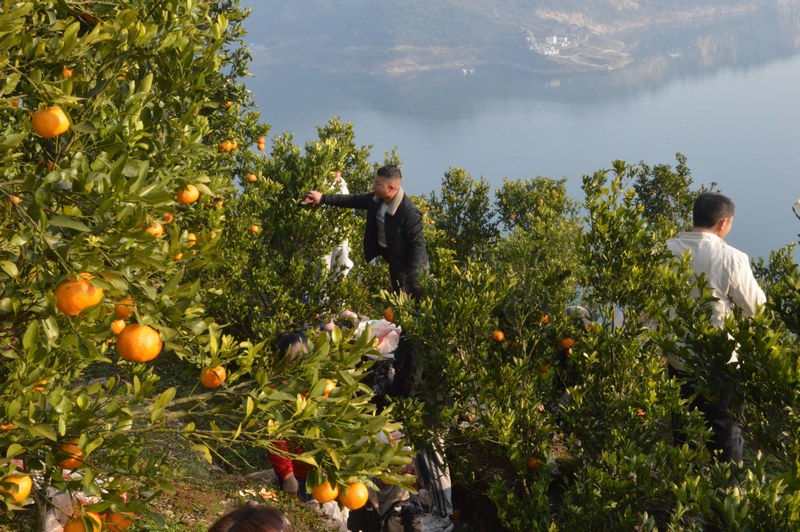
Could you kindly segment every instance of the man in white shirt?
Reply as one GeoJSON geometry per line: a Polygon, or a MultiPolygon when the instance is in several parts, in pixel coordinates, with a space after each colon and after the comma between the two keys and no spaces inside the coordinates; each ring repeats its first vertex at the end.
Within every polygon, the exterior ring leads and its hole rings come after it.
{"type": "MultiPolygon", "coordinates": [[[[725,316],[736,306],[741,308],[745,316],[752,316],[756,311],[757,306],[766,303],[765,294],[758,285],[751,268],[748,255],[730,246],[723,240],[731,230],[735,207],[732,201],[724,195],[712,192],[706,192],[697,197],[693,209],[693,231],[682,232],[666,243],[673,255],[680,256],[688,251],[691,256],[691,267],[696,275],[704,274],[715,300],[711,304],[711,323],[718,327],[723,324],[725,316]]],[[[738,422],[743,405],[734,408],[735,398],[729,393],[721,391],[719,400],[712,401],[699,395],[691,404],[703,412],[714,433],[714,440],[708,447],[713,450],[720,450],[722,460],[738,462],[742,460],[743,440],[738,422]]],[[[686,379],[683,362],[675,357],[668,357],[674,373],[686,379]]],[[[686,386],[681,388],[686,397],[695,390],[690,378],[686,386]]],[[[734,363],[738,361],[734,353],[728,363],[734,363]]]]}

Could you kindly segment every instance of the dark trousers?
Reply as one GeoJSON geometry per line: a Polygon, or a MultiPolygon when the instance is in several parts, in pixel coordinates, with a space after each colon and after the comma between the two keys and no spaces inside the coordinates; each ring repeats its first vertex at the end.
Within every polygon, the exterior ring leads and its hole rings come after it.
{"type": "Polygon", "coordinates": [[[349,530],[355,532],[422,532],[422,509],[408,500],[391,509],[382,517],[371,507],[366,506],[358,510],[350,512],[347,523],[349,530]]]}
{"type": "MultiPolygon", "coordinates": [[[[724,461],[741,462],[743,453],[744,443],[739,422],[744,410],[744,404],[736,399],[733,387],[727,386],[720,389],[719,397],[712,400],[700,394],[696,395],[696,384],[689,374],[670,367],[669,374],[682,380],[681,387],[681,396],[686,399],[693,397],[689,406],[690,410],[696,408],[702,412],[714,435],[713,440],[706,443],[707,447],[711,453],[721,451],[720,459],[724,461]]],[[[673,431],[673,437],[677,443],[685,443],[684,434],[678,429],[673,431]]]]}

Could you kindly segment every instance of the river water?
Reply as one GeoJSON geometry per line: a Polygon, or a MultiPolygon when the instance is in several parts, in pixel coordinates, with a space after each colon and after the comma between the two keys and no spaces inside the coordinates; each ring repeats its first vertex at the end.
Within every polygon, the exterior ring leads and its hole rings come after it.
{"type": "MultiPolygon", "coordinates": [[[[587,74],[533,75],[523,69],[500,69],[485,65],[399,79],[358,74],[335,74],[305,71],[298,67],[272,64],[252,29],[247,44],[256,52],[247,84],[273,134],[291,130],[298,145],[316,137],[316,127],[335,115],[354,124],[357,143],[372,146],[373,161],[382,161],[383,153],[397,147],[403,166],[405,188],[415,195],[439,190],[443,173],[451,166],[464,168],[474,177],[484,177],[494,188],[505,178],[566,177],[570,195],[582,200],[581,176],[610,166],[613,160],[674,165],[677,151],[686,156],[696,184],[714,182],[737,203],[736,223],[727,241],[753,257],[767,257],[769,251],[799,240],[800,222],[791,211],[800,196],[800,24],[769,14],[731,23],[705,23],[688,28],[652,29],[635,36],[635,61],[625,69],[587,74]]],[[[247,25],[258,26],[258,2],[249,2],[255,9],[247,25]]]]}

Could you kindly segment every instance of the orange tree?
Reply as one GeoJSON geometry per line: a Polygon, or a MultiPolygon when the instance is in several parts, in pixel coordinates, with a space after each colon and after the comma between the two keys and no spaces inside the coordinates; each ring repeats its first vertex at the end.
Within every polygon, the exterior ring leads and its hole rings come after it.
{"type": "Polygon", "coordinates": [[[377,318],[382,310],[372,307],[371,298],[385,283],[386,271],[383,265],[366,265],[362,259],[363,213],[321,206],[301,205],[306,192],[315,189],[325,192],[337,192],[336,174],[340,172],[350,192],[359,193],[369,191],[374,169],[367,161],[369,149],[355,146],[353,126],[335,119],[318,128],[319,140],[310,141],[302,148],[294,144],[292,134],[285,133],[275,138],[269,154],[258,156],[251,161],[248,172],[257,175],[255,182],[248,181],[243,173],[239,192],[231,203],[222,235],[223,260],[206,266],[203,277],[217,288],[208,301],[209,308],[219,321],[231,323],[232,329],[238,336],[272,341],[280,331],[304,330],[338,318],[342,311],[348,309],[377,318]],[[348,240],[353,270],[344,277],[335,264],[330,270],[323,265],[323,258],[344,241],[348,240]],[[261,228],[256,234],[247,230],[254,223],[261,228]]]}
{"type": "MultiPolygon", "coordinates": [[[[787,310],[797,301],[796,268],[788,260],[773,266],[775,281],[767,311],[747,320],[734,314],[720,330],[708,325],[708,292],[691,277],[687,263],[671,258],[664,244],[682,222],[647,212],[634,185],[650,174],[649,167],[616,161],[611,170],[584,177],[583,216],[577,220],[566,202],[550,225],[574,229],[561,232],[563,242],[543,231],[526,247],[519,247],[517,229],[499,242],[493,256],[503,260],[460,262],[448,250],[436,249],[424,300],[417,304],[386,294],[400,322],[423,348],[426,372],[436,378],[423,384],[419,434],[427,428],[443,437],[457,484],[463,481],[484,492],[494,504],[501,521],[511,529],[592,528],[717,528],[758,527],[791,529],[796,526],[800,501],[797,472],[797,351],[787,310]],[[679,383],[668,375],[664,355],[671,352],[682,356],[710,395],[721,373],[733,373],[747,407],[748,456],[742,470],[715,461],[703,445],[710,435],[697,411],[688,411],[678,392],[679,383]],[[561,305],[575,302],[587,307],[593,325],[572,321],[561,305]],[[725,364],[733,347],[743,361],[738,369],[725,364]],[[674,445],[672,427],[680,425],[687,445],[674,445]],[[570,251],[547,257],[536,243],[570,251]],[[533,284],[528,301],[519,296],[522,284],[533,284]],[[526,258],[541,275],[542,285],[525,266],[526,258]],[[505,330],[503,342],[490,340],[494,329],[505,330]],[[693,353],[720,353],[720,357],[699,357],[693,353]],[[692,298],[694,289],[705,295],[692,298]]],[[[509,198],[499,193],[501,213],[524,185],[507,183],[506,188],[518,191],[509,198]]],[[[662,178],[677,181],[667,167],[659,167],[662,178]]],[[[694,193],[676,190],[674,197],[691,197],[694,193]]]]}
{"type": "Polygon", "coordinates": [[[102,498],[87,509],[146,512],[148,500],[169,488],[174,466],[166,463],[163,442],[190,445],[208,458],[236,439],[269,449],[277,439],[298,438],[305,446],[307,460],[327,469],[327,476],[345,481],[390,474],[405,460],[400,449],[385,450],[373,438],[389,421],[375,414],[355,366],[368,345],[320,337],[302,369],[278,378],[269,371],[269,351],[261,344],[224,335],[202,307],[209,288],[197,274],[204,265],[219,259],[219,236],[227,217],[226,200],[235,192],[235,179],[257,156],[245,148],[269,129],[259,123],[240,78],[246,71],[247,51],[241,44],[243,14],[235,1],[174,3],[128,1],[105,3],[38,0],[2,4],[0,8],[0,50],[3,81],[0,90],[0,213],[0,345],[3,355],[0,377],[0,439],[2,479],[19,469],[35,477],[31,498],[19,502],[9,493],[3,493],[3,522],[14,518],[15,511],[33,501],[38,529],[42,529],[51,490],[67,492],[77,506],[76,492],[102,498]],[[226,384],[210,392],[196,386],[168,386],[162,376],[189,373],[199,378],[201,368],[222,364],[230,370],[226,384]],[[342,383],[337,397],[318,400],[327,377],[342,383]],[[122,319],[127,327],[113,326],[125,339],[116,344],[111,321],[122,319]],[[381,452],[357,454],[374,444],[381,452]],[[199,194],[179,194],[193,186],[199,194]],[[336,350],[341,356],[321,356],[336,350]]]}

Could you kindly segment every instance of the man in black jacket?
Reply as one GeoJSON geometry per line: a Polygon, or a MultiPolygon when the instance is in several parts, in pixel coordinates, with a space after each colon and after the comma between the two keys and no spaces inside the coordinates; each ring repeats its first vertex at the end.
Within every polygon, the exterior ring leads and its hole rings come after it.
{"type": "Polygon", "coordinates": [[[392,289],[408,293],[415,297],[420,297],[420,291],[416,278],[428,263],[421,213],[402,189],[401,182],[402,176],[398,166],[388,165],[378,169],[372,185],[372,193],[358,194],[323,194],[315,190],[308,192],[305,199],[310,203],[331,205],[338,207],[363,209],[367,211],[367,216],[364,243],[365,260],[369,261],[381,255],[389,264],[392,289]]]}

